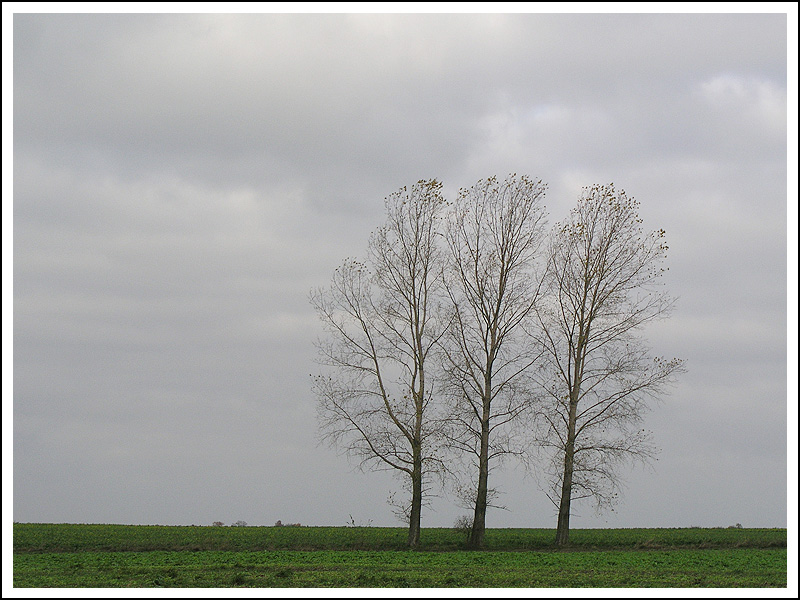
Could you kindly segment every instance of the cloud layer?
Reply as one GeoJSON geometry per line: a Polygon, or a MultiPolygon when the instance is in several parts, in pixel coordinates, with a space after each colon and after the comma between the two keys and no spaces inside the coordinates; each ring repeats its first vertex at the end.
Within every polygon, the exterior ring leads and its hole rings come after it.
{"type": "MultiPolygon", "coordinates": [[[[786,14],[465,15],[313,14],[197,15],[15,14],[14,36],[14,520],[24,521],[210,524],[213,520],[341,525],[349,520],[396,525],[384,500],[395,483],[385,474],[353,473],[345,458],[317,445],[314,403],[307,375],[315,370],[313,341],[321,331],[306,297],[345,257],[364,255],[368,234],[381,223],[384,196],[419,179],[438,177],[450,193],[491,174],[524,173],[547,181],[550,222],[563,219],[585,184],[613,182],[641,201],[645,227],[666,229],[671,251],[667,286],[680,300],[673,317],[647,333],[655,353],[686,358],[689,371],[671,396],[647,420],[664,452],[653,471],[630,471],[627,498],[616,516],[579,511],[573,526],[786,525],[787,65],[786,14]]],[[[510,510],[490,514],[488,526],[555,526],[554,511],[532,480],[511,465],[496,477],[510,510]]],[[[450,526],[460,511],[445,497],[424,517],[423,526],[450,526]]]]}

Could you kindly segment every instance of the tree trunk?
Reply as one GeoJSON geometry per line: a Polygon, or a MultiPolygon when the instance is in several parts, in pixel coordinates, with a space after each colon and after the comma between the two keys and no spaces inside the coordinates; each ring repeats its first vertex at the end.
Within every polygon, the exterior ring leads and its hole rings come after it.
{"type": "Polygon", "coordinates": [[[481,432],[479,462],[479,473],[477,493],[472,529],[468,543],[468,547],[475,549],[483,547],[485,532],[485,521],[487,506],[488,484],[489,423],[489,410],[488,403],[484,401],[484,407],[483,416],[481,420],[481,432]]]}
{"type": "Polygon", "coordinates": [[[420,444],[413,444],[413,462],[414,460],[412,479],[412,499],[409,526],[408,546],[412,548],[418,547],[420,539],[421,523],[422,487],[422,454],[420,444]]]}
{"type": "Polygon", "coordinates": [[[567,441],[565,449],[564,460],[564,468],[561,493],[558,516],[556,538],[555,542],[557,546],[564,546],[568,544],[569,536],[569,524],[570,516],[572,483],[574,464],[575,434],[576,426],[577,402],[571,400],[570,404],[567,441]]]}

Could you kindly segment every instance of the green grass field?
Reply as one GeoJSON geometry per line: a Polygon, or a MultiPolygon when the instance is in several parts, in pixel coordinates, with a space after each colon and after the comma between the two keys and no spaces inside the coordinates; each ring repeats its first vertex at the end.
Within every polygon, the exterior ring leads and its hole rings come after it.
{"type": "Polygon", "coordinates": [[[200,527],[14,524],[14,587],[757,587],[787,587],[786,529],[613,529],[572,530],[569,550],[554,550],[552,529],[488,529],[485,551],[464,551],[465,536],[451,529],[424,529],[420,551],[404,550],[405,530],[401,528],[317,527],[200,527]]]}

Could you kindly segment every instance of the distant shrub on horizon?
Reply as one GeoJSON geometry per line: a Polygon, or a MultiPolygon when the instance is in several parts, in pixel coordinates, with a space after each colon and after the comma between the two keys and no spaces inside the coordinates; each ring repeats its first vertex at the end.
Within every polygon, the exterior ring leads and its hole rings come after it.
{"type": "Polygon", "coordinates": [[[281,520],[277,520],[274,526],[277,527],[300,527],[303,526],[299,523],[288,523],[284,524],[281,520]]]}

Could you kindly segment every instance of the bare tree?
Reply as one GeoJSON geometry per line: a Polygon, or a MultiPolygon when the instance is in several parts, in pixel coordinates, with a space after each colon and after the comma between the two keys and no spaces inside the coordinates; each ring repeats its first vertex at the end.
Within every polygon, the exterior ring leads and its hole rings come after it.
{"type": "Polygon", "coordinates": [[[593,498],[599,510],[614,503],[620,486],[618,467],[626,461],[648,460],[654,452],[649,433],[640,427],[649,399],[658,398],[682,368],[682,361],[650,357],[648,348],[637,334],[646,323],[668,316],[673,303],[659,283],[667,248],[664,229],[644,234],[638,212],[639,203],[611,185],[586,187],[567,221],[553,227],[544,281],[545,301],[537,304],[538,326],[534,333],[547,358],[539,372],[539,387],[547,401],[541,411],[545,425],[543,445],[551,450],[551,499],[558,508],[557,545],[568,544],[571,501],[583,498],[593,498]]]}
{"type": "Polygon", "coordinates": [[[501,182],[493,177],[461,190],[450,219],[446,236],[450,252],[446,283],[452,311],[447,339],[443,346],[449,396],[454,402],[451,414],[451,444],[473,458],[471,503],[474,509],[469,545],[476,548],[483,546],[486,513],[493,491],[488,486],[490,467],[496,459],[512,451],[512,437],[508,435],[508,428],[528,404],[527,386],[522,385],[523,376],[536,359],[534,346],[523,339],[521,325],[530,317],[538,295],[533,266],[543,237],[544,209],[542,202],[546,187],[541,181],[513,175],[501,182]]]}
{"type": "Polygon", "coordinates": [[[409,545],[413,548],[419,544],[421,512],[427,479],[438,469],[437,438],[441,429],[433,412],[434,378],[429,367],[431,352],[443,330],[438,321],[434,304],[442,286],[442,257],[437,238],[438,221],[445,205],[438,180],[428,180],[400,190],[386,199],[387,221],[369,240],[368,264],[349,260],[336,270],[329,289],[312,292],[311,301],[328,332],[328,338],[317,343],[322,363],[331,367],[330,374],[315,377],[314,388],[319,400],[318,411],[323,438],[361,460],[363,468],[391,469],[402,476],[412,492],[408,507],[409,545]]]}

